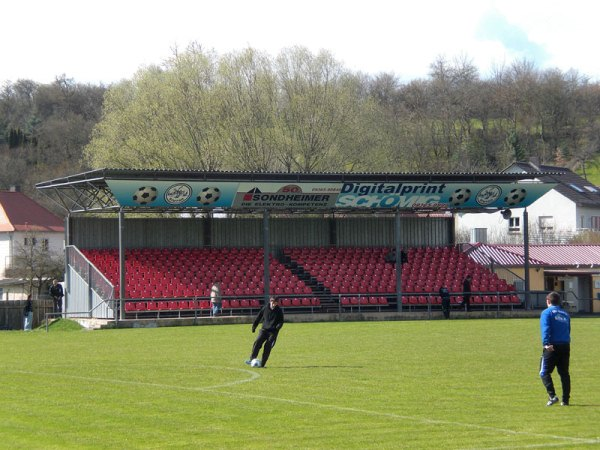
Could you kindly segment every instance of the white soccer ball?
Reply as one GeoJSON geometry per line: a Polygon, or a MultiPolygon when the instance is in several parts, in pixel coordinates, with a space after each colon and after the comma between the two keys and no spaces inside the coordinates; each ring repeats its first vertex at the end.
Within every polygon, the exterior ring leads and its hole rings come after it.
{"type": "Polygon", "coordinates": [[[261,367],[261,361],[259,359],[255,358],[256,359],[252,359],[250,365],[252,367],[261,367]]]}
{"type": "Polygon", "coordinates": [[[504,199],[505,204],[509,206],[514,206],[522,202],[525,198],[527,194],[526,190],[522,188],[515,188],[517,189],[512,189],[509,193],[504,199]]]}
{"type": "Polygon", "coordinates": [[[156,188],[151,186],[142,186],[136,191],[132,197],[133,201],[141,205],[145,205],[150,203],[156,200],[158,193],[156,188]]]}
{"type": "Polygon", "coordinates": [[[215,187],[208,187],[203,189],[197,197],[197,201],[201,204],[206,206],[214,203],[219,200],[221,194],[219,188],[215,187]]]}
{"type": "Polygon", "coordinates": [[[453,206],[459,206],[463,204],[469,200],[471,195],[471,190],[464,188],[459,188],[454,191],[449,198],[449,203],[453,206]]]}

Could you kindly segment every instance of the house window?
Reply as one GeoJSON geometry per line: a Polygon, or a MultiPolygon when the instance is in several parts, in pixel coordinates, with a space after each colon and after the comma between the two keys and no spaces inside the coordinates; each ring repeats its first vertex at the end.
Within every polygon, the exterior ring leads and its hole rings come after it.
{"type": "Polygon", "coordinates": [[[24,246],[27,247],[33,247],[37,245],[37,240],[34,236],[34,238],[30,238],[26,237],[24,239],[24,246]]]}
{"type": "Polygon", "coordinates": [[[554,220],[553,216],[539,216],[538,221],[539,227],[541,231],[552,231],[554,228],[554,220]]]}
{"type": "Polygon", "coordinates": [[[596,230],[600,230],[600,216],[593,216],[589,219],[591,219],[591,229],[596,230]]]}
{"type": "Polygon", "coordinates": [[[48,251],[49,249],[49,240],[47,239],[42,239],[41,242],[42,249],[45,251],[48,251]]]}
{"type": "Polygon", "coordinates": [[[509,232],[520,232],[520,217],[512,217],[508,220],[509,224],[509,232]]]}

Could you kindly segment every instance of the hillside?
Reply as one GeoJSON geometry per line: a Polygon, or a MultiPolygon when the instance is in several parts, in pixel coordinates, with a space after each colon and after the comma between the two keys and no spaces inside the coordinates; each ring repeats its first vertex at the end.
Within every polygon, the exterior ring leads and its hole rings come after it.
{"type": "MultiPolygon", "coordinates": [[[[596,186],[600,186],[600,156],[596,156],[593,160],[587,163],[585,172],[586,172],[585,178],[596,186]]],[[[578,169],[574,171],[580,176],[584,176],[583,171],[584,170],[578,169]]]]}

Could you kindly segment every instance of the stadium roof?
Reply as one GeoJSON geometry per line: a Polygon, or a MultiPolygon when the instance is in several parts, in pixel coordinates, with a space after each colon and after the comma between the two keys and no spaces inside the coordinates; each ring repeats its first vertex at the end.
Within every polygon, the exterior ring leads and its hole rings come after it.
{"type": "MultiPolygon", "coordinates": [[[[515,184],[532,178],[532,173],[300,173],[127,169],[115,169],[103,168],[38,183],[36,187],[69,212],[116,211],[154,212],[216,210],[243,212],[254,212],[258,210],[375,212],[405,210],[415,212],[424,211],[501,209],[511,206],[506,195],[515,184]]],[[[527,206],[553,187],[555,184],[529,182],[521,195],[509,201],[523,202],[527,206]]]]}
{"type": "Polygon", "coordinates": [[[600,189],[592,183],[567,168],[547,165],[537,165],[531,162],[516,162],[507,168],[506,171],[515,171],[520,170],[534,176],[543,182],[550,183],[556,183],[555,190],[578,205],[585,207],[597,208],[600,207],[600,189]]]}
{"type": "MultiPolygon", "coordinates": [[[[600,245],[590,244],[563,244],[559,245],[537,244],[529,244],[529,257],[531,265],[540,266],[565,267],[574,267],[579,269],[596,267],[596,272],[600,266],[600,245]]],[[[468,250],[469,257],[479,263],[487,265],[492,261],[503,266],[524,266],[524,246],[512,244],[488,244],[478,243],[468,250]]]]}

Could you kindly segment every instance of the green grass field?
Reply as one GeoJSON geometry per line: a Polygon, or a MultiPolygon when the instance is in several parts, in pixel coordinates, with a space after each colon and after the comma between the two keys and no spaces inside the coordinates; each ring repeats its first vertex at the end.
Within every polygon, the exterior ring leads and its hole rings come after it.
{"type": "Polygon", "coordinates": [[[600,393],[598,371],[600,356],[600,319],[574,318],[572,324],[572,407],[545,407],[546,395],[538,374],[540,345],[537,319],[521,319],[285,324],[266,369],[252,369],[244,364],[254,338],[249,325],[234,325],[91,331],[60,330],[0,333],[2,391],[0,395],[0,448],[95,448],[319,448],[504,449],[549,447],[562,448],[600,448],[600,393]]]}

